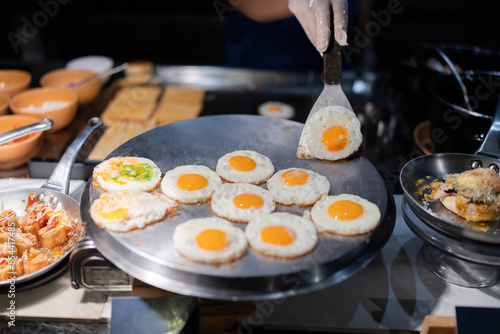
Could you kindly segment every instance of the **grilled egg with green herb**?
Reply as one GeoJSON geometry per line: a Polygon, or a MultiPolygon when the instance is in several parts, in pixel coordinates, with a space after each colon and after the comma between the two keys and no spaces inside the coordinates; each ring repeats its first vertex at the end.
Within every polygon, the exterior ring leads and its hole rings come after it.
{"type": "Polygon", "coordinates": [[[149,159],[138,157],[116,157],[104,161],[95,167],[93,173],[94,186],[99,187],[106,191],[130,190],[149,191],[153,190],[159,184],[161,177],[161,171],[155,163],[149,159]]]}

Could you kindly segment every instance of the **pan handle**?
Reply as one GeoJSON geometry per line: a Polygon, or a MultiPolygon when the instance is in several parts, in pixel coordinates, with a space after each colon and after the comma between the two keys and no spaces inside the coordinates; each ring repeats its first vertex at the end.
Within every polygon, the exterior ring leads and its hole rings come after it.
{"type": "Polygon", "coordinates": [[[53,190],[57,191],[61,193],[68,194],[71,170],[78,154],[83,145],[93,132],[102,125],[102,120],[98,117],[92,117],[89,121],[86,127],[71,144],[67,149],[47,181],[43,184],[41,188],[53,190]]]}
{"type": "Polygon", "coordinates": [[[494,116],[493,117],[491,126],[482,144],[479,149],[475,153],[475,155],[488,157],[489,158],[499,159],[500,155],[500,94],[499,96],[494,116]]]}

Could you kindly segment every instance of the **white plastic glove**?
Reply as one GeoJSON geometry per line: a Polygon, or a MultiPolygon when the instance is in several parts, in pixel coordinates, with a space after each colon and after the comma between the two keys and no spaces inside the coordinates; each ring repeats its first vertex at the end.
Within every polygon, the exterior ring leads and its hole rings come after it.
{"type": "Polygon", "coordinates": [[[295,15],[312,43],[320,53],[324,52],[328,46],[331,32],[330,29],[330,8],[333,8],[334,18],[334,31],[335,40],[341,45],[347,45],[347,23],[348,19],[347,8],[347,0],[288,0],[288,6],[291,12],[295,15]]]}

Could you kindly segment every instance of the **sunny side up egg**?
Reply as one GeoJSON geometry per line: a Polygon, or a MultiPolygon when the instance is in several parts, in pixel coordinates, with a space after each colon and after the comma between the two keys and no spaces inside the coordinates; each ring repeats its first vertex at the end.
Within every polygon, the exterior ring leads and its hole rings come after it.
{"type": "Polygon", "coordinates": [[[217,174],[223,179],[229,182],[249,183],[259,185],[267,181],[274,173],[275,169],[273,164],[269,158],[255,151],[247,150],[239,150],[226,154],[219,159],[216,168],[217,174]]]}
{"type": "Polygon", "coordinates": [[[246,227],[245,232],[248,241],[252,249],[257,252],[266,256],[288,259],[302,256],[313,250],[318,240],[316,229],[310,220],[290,213],[280,212],[275,213],[260,215],[250,221],[246,227]]]}
{"type": "Polygon", "coordinates": [[[258,113],[263,116],[276,117],[285,119],[289,119],[293,118],[295,114],[294,107],[288,104],[282,102],[276,101],[269,101],[262,104],[258,106],[258,113]]]}
{"type": "Polygon", "coordinates": [[[248,244],[243,230],[232,225],[232,223],[224,219],[216,217],[209,217],[192,219],[178,225],[175,229],[173,235],[173,241],[175,249],[184,257],[193,261],[202,263],[215,265],[222,264],[234,261],[243,256],[247,250],[248,244]]]}
{"type": "Polygon", "coordinates": [[[311,210],[311,218],[313,222],[318,228],[318,230],[340,235],[344,235],[348,236],[367,233],[373,230],[379,224],[381,216],[379,208],[373,203],[365,199],[355,195],[347,194],[342,194],[334,196],[327,196],[316,203],[311,210]]]}
{"type": "Polygon", "coordinates": [[[172,170],[166,172],[161,183],[161,189],[164,195],[181,203],[190,204],[204,203],[210,198],[214,190],[222,184],[222,181],[217,174],[206,166],[194,165],[186,165],[177,167],[172,170]]]}
{"type": "Polygon", "coordinates": [[[90,214],[95,223],[102,228],[116,232],[124,232],[139,228],[142,228],[149,224],[159,221],[176,209],[177,203],[161,194],[155,194],[132,190],[105,192],[96,200],[92,204],[90,208],[90,214]]]}
{"type": "Polygon", "coordinates": [[[322,160],[336,161],[348,158],[358,150],[363,140],[360,123],[357,117],[351,110],[338,106],[328,106],[314,113],[308,121],[305,133],[305,139],[307,147],[313,156],[322,160]]]}
{"type": "Polygon", "coordinates": [[[313,171],[299,168],[288,168],[290,169],[281,170],[274,174],[267,182],[267,187],[277,203],[287,205],[296,204],[300,206],[308,206],[312,205],[322,197],[328,194],[330,187],[330,183],[326,177],[313,171]]]}
{"type": "Polygon", "coordinates": [[[261,214],[274,212],[276,208],[275,202],[271,194],[266,190],[256,185],[240,183],[225,183],[213,192],[210,202],[211,208],[216,215],[234,222],[241,223],[246,223],[250,220],[261,214]]]}
{"type": "Polygon", "coordinates": [[[159,184],[161,177],[161,171],[155,163],[149,159],[138,157],[116,157],[104,161],[97,165],[93,171],[93,175],[94,185],[101,188],[106,191],[130,190],[149,191],[153,190],[159,184]]]}

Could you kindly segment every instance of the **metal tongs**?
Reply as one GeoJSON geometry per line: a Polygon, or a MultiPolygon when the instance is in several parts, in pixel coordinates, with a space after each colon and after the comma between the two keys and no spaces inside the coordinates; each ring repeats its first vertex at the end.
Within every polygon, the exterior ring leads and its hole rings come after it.
{"type": "Polygon", "coordinates": [[[53,121],[50,119],[44,119],[38,122],[22,127],[0,134],[0,145],[7,143],[14,140],[36,132],[46,131],[52,129],[53,121]]]}

